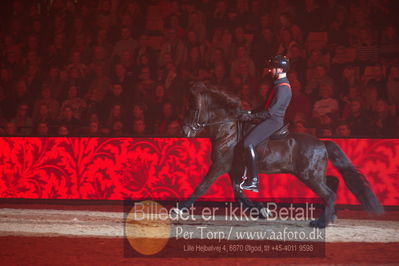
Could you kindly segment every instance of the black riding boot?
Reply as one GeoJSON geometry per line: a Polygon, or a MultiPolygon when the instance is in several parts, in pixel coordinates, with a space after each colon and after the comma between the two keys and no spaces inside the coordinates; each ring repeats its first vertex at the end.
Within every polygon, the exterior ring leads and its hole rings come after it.
{"type": "Polygon", "coordinates": [[[250,190],[254,192],[258,192],[258,172],[255,148],[253,145],[249,145],[247,149],[245,151],[245,158],[247,169],[246,179],[240,184],[240,188],[244,190],[250,190]]]}

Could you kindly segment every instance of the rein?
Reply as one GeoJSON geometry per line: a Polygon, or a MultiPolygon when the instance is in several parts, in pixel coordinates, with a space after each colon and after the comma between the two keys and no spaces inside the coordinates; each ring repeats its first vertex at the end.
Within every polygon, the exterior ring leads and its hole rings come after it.
{"type": "Polygon", "coordinates": [[[190,124],[185,124],[185,125],[194,131],[198,131],[206,127],[210,126],[223,124],[227,123],[236,122],[239,120],[237,119],[223,120],[210,123],[208,122],[199,122],[199,117],[200,111],[198,108],[195,112],[194,119],[193,123],[189,125],[190,124]]]}

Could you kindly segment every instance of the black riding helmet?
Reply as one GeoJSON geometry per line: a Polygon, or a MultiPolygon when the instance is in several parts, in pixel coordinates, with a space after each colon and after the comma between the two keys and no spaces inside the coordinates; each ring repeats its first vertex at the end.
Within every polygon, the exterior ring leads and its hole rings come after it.
{"type": "Polygon", "coordinates": [[[283,72],[288,72],[290,66],[289,59],[285,56],[281,55],[277,55],[270,59],[268,63],[269,68],[282,68],[283,70],[283,72]]]}

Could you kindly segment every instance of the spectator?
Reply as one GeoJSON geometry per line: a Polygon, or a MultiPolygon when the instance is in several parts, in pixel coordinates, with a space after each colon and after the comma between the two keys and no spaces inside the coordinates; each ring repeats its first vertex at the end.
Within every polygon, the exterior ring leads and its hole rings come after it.
{"type": "Polygon", "coordinates": [[[146,67],[150,69],[150,74],[151,78],[155,78],[156,77],[155,72],[156,74],[155,68],[156,70],[154,62],[151,62],[148,56],[144,54],[140,56],[138,64],[137,63],[134,73],[136,76],[142,68],[146,67]]]}
{"type": "Polygon", "coordinates": [[[120,120],[114,120],[112,124],[112,128],[111,132],[112,136],[121,137],[119,136],[124,136],[126,135],[124,131],[124,125],[122,121],[120,120]]]}
{"type": "Polygon", "coordinates": [[[289,13],[282,13],[279,18],[281,26],[280,31],[280,37],[282,33],[281,31],[284,30],[288,30],[291,34],[293,40],[299,44],[303,43],[303,35],[302,31],[299,26],[293,23],[292,20],[292,19],[289,13]]]}
{"type": "Polygon", "coordinates": [[[378,59],[378,47],[372,36],[371,32],[368,28],[364,28],[360,30],[358,39],[356,44],[357,54],[357,60],[364,63],[376,62],[378,59]]]}
{"type": "Polygon", "coordinates": [[[203,58],[200,53],[200,47],[198,46],[194,46],[189,48],[188,52],[188,56],[187,60],[182,68],[182,74],[184,79],[192,81],[196,81],[199,80],[199,69],[204,67],[205,64],[203,58]]]}
{"type": "Polygon", "coordinates": [[[167,63],[162,61],[164,54],[170,54],[172,59],[174,63],[178,66],[182,65],[185,61],[187,57],[187,48],[183,42],[184,41],[177,39],[177,34],[175,29],[167,29],[166,33],[167,41],[161,46],[161,50],[159,58],[159,65],[164,65],[167,63]]]}
{"type": "Polygon", "coordinates": [[[18,132],[22,135],[30,135],[33,131],[33,121],[29,114],[29,105],[27,104],[21,103],[23,104],[18,105],[16,114],[12,119],[13,122],[15,122],[18,132]]]}
{"type": "Polygon", "coordinates": [[[146,34],[141,34],[139,38],[138,47],[134,50],[133,55],[133,62],[138,65],[143,64],[141,57],[144,56],[148,59],[148,65],[151,69],[155,68],[156,60],[156,52],[153,48],[149,46],[149,36],[146,34]]]}
{"type": "Polygon", "coordinates": [[[147,104],[151,102],[151,98],[153,97],[156,84],[156,83],[151,77],[150,67],[143,67],[140,71],[139,76],[139,80],[137,84],[136,85],[136,89],[134,97],[136,99],[140,99],[143,103],[147,104]]]}
{"type": "Polygon", "coordinates": [[[375,65],[370,67],[366,67],[364,74],[362,77],[362,81],[364,85],[370,87],[374,87],[377,89],[378,97],[380,98],[387,99],[387,93],[385,73],[383,66],[379,65],[375,65]]]}
{"type": "Polygon", "coordinates": [[[321,65],[323,65],[325,69],[328,69],[329,65],[329,55],[326,53],[322,53],[321,49],[315,48],[310,51],[310,52],[307,58],[307,80],[309,81],[313,76],[316,71],[316,68],[321,65]]]}
{"type": "Polygon", "coordinates": [[[216,48],[212,53],[210,56],[210,58],[208,60],[208,64],[207,64],[209,68],[215,67],[218,65],[222,65],[226,71],[228,71],[227,66],[227,61],[224,54],[224,50],[221,48],[216,48]]]}
{"type": "Polygon", "coordinates": [[[284,28],[280,31],[279,38],[279,45],[277,50],[277,54],[281,54],[286,55],[291,47],[291,46],[295,45],[299,45],[298,44],[293,38],[291,31],[285,28],[284,28]]]}
{"type": "Polygon", "coordinates": [[[181,135],[181,125],[179,120],[174,120],[170,122],[169,123],[167,127],[166,135],[170,137],[176,137],[181,135]]]}
{"type": "Polygon", "coordinates": [[[87,104],[85,100],[79,97],[78,96],[78,88],[74,85],[70,85],[68,91],[68,96],[66,100],[62,103],[61,110],[62,108],[67,105],[72,107],[74,119],[75,118],[79,120],[82,116],[82,114],[86,111],[87,107],[87,104]]]}
{"type": "Polygon", "coordinates": [[[290,82],[292,90],[292,97],[290,105],[288,108],[286,116],[288,121],[292,121],[296,113],[303,113],[306,119],[309,119],[311,116],[311,111],[312,113],[311,106],[312,106],[310,101],[307,95],[305,95],[302,91],[302,86],[299,80],[295,79],[290,79],[290,82]]]}
{"type": "Polygon", "coordinates": [[[156,126],[155,133],[163,135],[166,134],[168,125],[171,121],[173,121],[177,119],[177,117],[174,106],[172,103],[173,102],[165,102],[162,106],[162,113],[160,119],[157,121],[156,126]]]}
{"type": "Polygon", "coordinates": [[[123,110],[121,105],[119,104],[114,104],[109,111],[105,120],[105,126],[109,128],[113,128],[114,122],[122,120],[124,118],[123,114],[123,110]]]}
{"type": "Polygon", "coordinates": [[[91,81],[89,87],[89,89],[85,96],[85,98],[88,102],[89,106],[91,104],[97,107],[98,107],[100,103],[104,100],[105,95],[109,92],[109,88],[111,87],[111,80],[106,74],[105,70],[105,66],[99,64],[96,68],[95,72],[95,76],[91,81]]]}
{"type": "Polygon", "coordinates": [[[63,89],[65,88],[65,84],[66,82],[62,80],[61,79],[60,69],[56,66],[52,66],[49,71],[48,73],[48,77],[44,80],[43,84],[46,84],[47,87],[50,88],[52,97],[56,99],[60,99],[63,95],[62,94],[63,89]]]}
{"type": "Polygon", "coordinates": [[[358,87],[351,87],[346,94],[340,96],[340,106],[341,114],[343,118],[347,117],[350,111],[352,103],[352,101],[358,99],[359,101],[363,101],[362,100],[361,94],[358,87]]]}
{"type": "Polygon", "coordinates": [[[225,66],[222,64],[217,64],[219,65],[215,65],[213,69],[211,71],[211,84],[212,84],[223,90],[229,91],[227,90],[231,89],[229,87],[229,79],[226,72],[225,66]]]}
{"type": "Polygon", "coordinates": [[[88,126],[86,133],[87,136],[100,136],[101,134],[99,130],[100,128],[99,122],[95,121],[91,121],[88,126]]]}
{"type": "MultiPolygon", "coordinates": [[[[279,52],[287,55],[291,62],[290,80],[293,88],[303,86],[306,96],[299,94],[299,98],[308,98],[311,103],[305,105],[306,100],[293,99],[292,104],[299,103],[290,120],[307,113],[306,106],[313,107],[323,85],[332,86],[332,97],[339,99],[338,117],[348,120],[353,135],[357,135],[362,117],[351,113],[354,103],[359,97],[363,112],[371,112],[377,117],[375,107],[379,98],[387,102],[386,109],[390,116],[396,115],[398,106],[396,74],[399,51],[395,12],[397,4],[390,1],[322,1],[306,0],[302,3],[288,0],[269,1],[249,0],[238,0],[234,2],[219,0],[215,2],[205,0],[193,3],[189,1],[114,1],[106,0],[95,3],[84,1],[40,1],[36,4],[26,4],[18,0],[12,0],[9,4],[8,16],[4,16],[4,30],[1,36],[3,56],[0,60],[0,123],[15,116],[18,105],[28,103],[36,126],[39,121],[44,121],[51,129],[53,116],[58,116],[59,103],[72,106],[75,119],[80,115],[78,127],[92,115],[97,114],[103,119],[114,104],[128,105],[132,102],[145,102],[148,106],[147,131],[151,133],[153,121],[161,121],[161,108],[167,99],[172,99],[174,106],[181,108],[184,104],[189,82],[195,80],[216,84],[219,89],[232,91],[238,95],[243,88],[243,105],[257,105],[249,94],[265,97],[255,92],[262,77],[265,61],[280,48],[279,52]],[[320,31],[328,33],[327,47],[322,47],[323,43],[307,42],[308,53],[301,48],[308,32],[320,31]],[[88,104],[87,113],[78,111],[68,95],[71,87],[79,88],[75,98],[83,97],[88,104]],[[166,40],[161,40],[156,34],[165,30],[166,40]],[[146,69],[150,70],[150,78],[144,78],[146,69]],[[113,95],[113,84],[118,84],[113,95]],[[159,19],[167,18],[164,25],[159,19]],[[360,80],[359,73],[364,74],[360,80]]],[[[100,126],[100,134],[109,135],[113,128],[100,126]]],[[[123,121],[131,121],[133,115],[129,112],[123,121]]],[[[75,134],[81,129],[69,128],[70,134],[75,134]]],[[[321,126],[327,136],[332,129],[321,126]]],[[[175,118],[182,114],[181,110],[176,110],[175,118]]],[[[79,132],[88,132],[86,127],[79,132]]]]}
{"type": "Polygon", "coordinates": [[[127,108],[130,104],[130,98],[126,93],[124,87],[119,83],[114,83],[110,92],[109,91],[107,95],[105,98],[104,103],[103,101],[104,110],[111,110],[111,107],[116,104],[120,104],[123,109],[127,109],[127,108]]]}
{"type": "Polygon", "coordinates": [[[59,102],[54,98],[51,95],[51,93],[50,88],[45,85],[42,88],[41,93],[41,97],[37,99],[34,105],[33,113],[33,117],[38,117],[40,112],[40,106],[44,104],[45,105],[47,106],[49,117],[48,116],[49,121],[54,121],[58,115],[60,106],[59,102]]]}
{"type": "Polygon", "coordinates": [[[187,92],[186,93],[185,83],[179,72],[177,71],[176,66],[172,63],[171,62],[166,65],[161,74],[160,79],[161,84],[163,85],[166,91],[167,96],[175,102],[177,103],[181,103],[183,99],[187,92]]]}
{"type": "Polygon", "coordinates": [[[93,50],[91,57],[90,62],[88,66],[88,73],[91,75],[95,74],[95,70],[97,65],[102,65],[109,66],[110,62],[108,53],[105,47],[103,46],[98,45],[94,47],[93,50]]]}
{"type": "Polygon", "coordinates": [[[374,86],[366,86],[368,87],[364,88],[362,96],[363,96],[364,100],[364,107],[366,111],[373,111],[374,108],[379,98],[377,88],[374,86]]]}
{"type": "Polygon", "coordinates": [[[268,81],[264,81],[262,82],[261,82],[256,91],[253,103],[255,109],[259,110],[264,108],[263,104],[265,103],[268,96],[271,91],[271,83],[268,81]]]}
{"type": "Polygon", "coordinates": [[[307,133],[308,135],[309,131],[306,127],[304,122],[302,121],[297,121],[296,123],[295,121],[293,128],[291,130],[292,132],[297,133],[307,133]]]}
{"type": "Polygon", "coordinates": [[[333,131],[332,129],[327,127],[328,128],[322,128],[318,130],[317,136],[322,137],[320,138],[325,138],[332,137],[333,135],[333,131]]]}
{"type": "Polygon", "coordinates": [[[265,60],[271,59],[274,54],[275,56],[278,46],[278,44],[274,35],[270,28],[262,28],[259,37],[255,35],[255,39],[252,46],[251,55],[254,61],[257,70],[259,74],[262,74],[263,70],[265,66],[265,60]]]}
{"type": "Polygon", "coordinates": [[[239,78],[241,79],[242,83],[249,86],[249,89],[251,93],[256,89],[258,82],[256,78],[255,74],[250,72],[250,67],[251,67],[248,63],[244,62],[241,62],[239,66],[238,72],[236,73],[239,78]]]}
{"type": "Polygon", "coordinates": [[[145,136],[148,134],[147,130],[147,126],[145,120],[143,119],[137,118],[133,120],[132,125],[132,132],[133,136],[140,137],[145,136]]]}
{"type": "Polygon", "coordinates": [[[125,51],[122,51],[121,55],[118,61],[117,62],[122,65],[123,65],[126,71],[126,75],[129,77],[133,77],[135,73],[134,74],[136,65],[134,64],[132,52],[128,50],[123,50],[125,51]]]}
{"type": "Polygon", "coordinates": [[[251,107],[251,109],[253,109],[255,104],[256,104],[255,101],[254,96],[252,92],[251,87],[248,85],[250,84],[243,84],[239,92],[239,94],[241,101],[244,101],[248,103],[251,107]]]}
{"type": "Polygon", "coordinates": [[[215,5],[215,8],[211,16],[209,26],[214,29],[221,27],[225,27],[228,26],[228,5],[226,0],[218,0],[215,5]]]}
{"type": "Polygon", "coordinates": [[[337,124],[336,131],[336,136],[341,137],[347,137],[351,136],[351,130],[349,124],[345,121],[341,121],[337,124]]]}
{"type": "Polygon", "coordinates": [[[57,129],[57,134],[58,136],[65,137],[70,136],[70,134],[71,134],[69,129],[68,126],[64,125],[59,125],[57,129]]]}
{"type": "Polygon", "coordinates": [[[325,31],[326,27],[325,22],[326,22],[326,18],[324,15],[323,9],[319,6],[320,1],[312,0],[305,0],[305,9],[303,10],[302,19],[303,28],[305,32],[318,32],[325,31]]]}
{"type": "Polygon", "coordinates": [[[125,91],[126,96],[131,97],[133,97],[135,92],[134,89],[134,85],[135,79],[132,77],[128,76],[128,74],[126,68],[121,64],[115,64],[113,70],[112,81],[111,79],[112,83],[116,83],[121,84],[125,91]]]}
{"type": "Polygon", "coordinates": [[[313,123],[313,126],[316,128],[318,137],[319,136],[321,136],[323,129],[333,129],[335,126],[336,116],[332,114],[328,113],[321,116],[317,119],[316,123],[313,123]]]}
{"type": "Polygon", "coordinates": [[[395,112],[399,111],[399,65],[395,65],[390,68],[389,76],[388,74],[387,89],[387,98],[389,102],[389,104],[393,105],[395,109],[395,112]]]}
{"type": "Polygon", "coordinates": [[[11,120],[9,121],[7,121],[4,126],[4,136],[18,136],[21,134],[18,131],[17,126],[15,121],[11,120]]]}
{"type": "Polygon", "coordinates": [[[301,84],[305,84],[306,80],[306,60],[304,56],[305,54],[302,48],[298,45],[292,45],[288,50],[287,57],[289,58],[290,62],[290,72],[296,72],[298,77],[297,77],[301,83],[301,84]]]}
{"type": "Polygon", "coordinates": [[[309,96],[313,102],[318,94],[320,97],[320,91],[322,86],[326,86],[330,87],[331,92],[331,96],[333,95],[333,91],[334,83],[333,79],[329,76],[326,68],[324,65],[320,65],[315,68],[315,72],[309,80],[305,90],[305,94],[309,96]]]}
{"type": "Polygon", "coordinates": [[[320,89],[319,96],[319,100],[318,100],[314,103],[313,110],[313,117],[318,118],[328,113],[335,114],[338,112],[338,103],[336,99],[332,97],[332,87],[328,85],[322,85],[320,89]]]}
{"type": "Polygon", "coordinates": [[[36,136],[49,136],[49,128],[47,123],[45,122],[39,122],[36,126],[36,136]]]}
{"type": "Polygon", "coordinates": [[[4,107],[6,117],[10,118],[11,117],[15,116],[17,110],[17,106],[22,105],[20,104],[26,103],[30,106],[32,106],[33,102],[32,95],[30,91],[29,92],[26,83],[22,78],[15,83],[14,89],[10,94],[4,101],[6,106],[4,107]]]}
{"type": "MultiPolygon", "coordinates": [[[[138,119],[139,119],[143,120],[147,125],[147,121],[151,121],[153,123],[155,122],[151,116],[151,112],[150,115],[148,112],[148,108],[145,104],[141,103],[136,103],[132,105],[131,112],[129,116],[127,116],[126,121],[130,121],[138,119]]],[[[147,127],[146,130],[149,131],[153,129],[151,127],[151,129],[147,127]]],[[[159,114],[158,116],[155,118],[159,118],[159,114]]]]}
{"type": "Polygon", "coordinates": [[[368,118],[362,107],[362,103],[361,100],[357,99],[352,99],[350,102],[350,110],[349,114],[346,118],[346,119],[351,130],[352,135],[358,137],[366,136],[367,134],[368,127],[367,127],[369,119],[368,118]]]}
{"type": "MultiPolygon", "coordinates": [[[[87,88],[88,83],[87,82],[87,77],[81,75],[83,74],[76,68],[72,67],[68,70],[67,74],[68,80],[68,85],[74,85],[78,87],[79,88],[87,88]]],[[[100,75],[102,74],[96,72],[102,71],[104,74],[105,70],[100,70],[101,65],[97,65],[95,71],[95,76],[100,75]]],[[[61,95],[61,97],[63,101],[66,97],[66,88],[61,95]]],[[[90,91],[90,87],[89,90],[86,89],[85,91],[79,93],[82,94],[86,93],[88,92],[86,91],[90,91]]],[[[65,74],[60,73],[60,77],[62,75],[67,75],[65,74]]],[[[66,85],[63,89],[67,87],[66,85]]]]}
{"type": "Polygon", "coordinates": [[[348,41],[345,29],[346,29],[347,25],[347,13],[345,8],[343,7],[339,7],[335,10],[334,14],[328,19],[332,22],[327,26],[329,27],[328,34],[328,44],[332,46],[340,46],[338,45],[346,46],[348,45],[348,41]]]}
{"type": "Polygon", "coordinates": [[[26,83],[26,87],[27,86],[30,93],[34,100],[35,99],[36,99],[40,92],[40,90],[39,89],[42,82],[42,78],[41,78],[39,73],[40,71],[37,65],[29,65],[26,72],[24,76],[24,79],[26,83]]]}
{"type": "Polygon", "coordinates": [[[70,65],[69,63],[66,67],[67,72],[68,71],[73,68],[74,69],[75,69],[79,72],[80,76],[81,77],[85,77],[87,73],[87,67],[82,61],[81,57],[81,53],[78,51],[74,51],[71,56],[70,59],[70,65]]]}
{"type": "MultiPolygon", "coordinates": [[[[337,82],[337,89],[338,87],[337,93],[341,98],[350,94],[350,89],[353,88],[358,88],[361,84],[355,67],[351,65],[348,65],[343,68],[342,73],[342,75],[340,75],[340,79],[337,82]]],[[[336,73],[338,74],[336,75],[341,74],[341,73],[336,73]]]]}
{"type": "Polygon", "coordinates": [[[196,11],[195,11],[190,14],[189,13],[188,22],[188,28],[187,26],[188,31],[192,31],[195,32],[199,42],[201,43],[204,42],[207,35],[207,33],[205,25],[202,23],[200,14],[196,11]]]}
{"type": "Polygon", "coordinates": [[[238,54],[238,50],[242,47],[244,47],[245,48],[246,56],[249,55],[249,50],[250,52],[252,48],[251,45],[251,41],[246,37],[246,33],[243,27],[241,26],[236,26],[238,27],[234,28],[233,34],[232,45],[232,51],[234,55],[239,56],[238,54]]]}
{"type": "Polygon", "coordinates": [[[54,123],[54,114],[52,114],[50,113],[48,105],[45,103],[41,103],[36,111],[36,112],[33,113],[33,119],[35,123],[39,123],[41,122],[51,125],[55,124],[54,123]]]}
{"type": "Polygon", "coordinates": [[[377,137],[392,137],[394,133],[394,130],[395,124],[391,122],[396,120],[390,115],[389,110],[385,101],[381,99],[377,100],[377,101],[371,117],[371,122],[369,126],[369,129],[372,136],[377,137]]]}
{"type": "Polygon", "coordinates": [[[248,69],[247,74],[250,76],[254,77],[255,73],[255,65],[252,59],[248,56],[247,49],[245,46],[239,46],[237,52],[236,59],[232,61],[231,65],[230,76],[233,77],[239,75],[242,69],[241,66],[246,66],[248,69]]]}
{"type": "MultiPolygon", "coordinates": [[[[73,134],[74,136],[77,132],[78,133],[80,122],[80,121],[75,118],[73,112],[73,110],[71,106],[65,105],[63,108],[57,121],[59,126],[58,131],[58,133],[60,129],[63,125],[67,128],[68,134],[73,134]]],[[[62,132],[65,132],[65,129],[61,129],[62,132]]]]}
{"type": "Polygon", "coordinates": [[[399,54],[399,50],[398,46],[399,42],[399,35],[397,31],[397,29],[394,25],[390,24],[390,25],[385,26],[381,35],[380,44],[380,54],[384,59],[397,58],[399,54]]]}
{"type": "Polygon", "coordinates": [[[137,41],[132,38],[132,34],[131,31],[132,30],[127,27],[122,27],[121,30],[121,36],[120,40],[116,43],[113,49],[111,57],[114,62],[119,58],[122,56],[123,51],[127,50],[132,52],[133,53],[137,47],[138,45],[137,41]]]}
{"type": "Polygon", "coordinates": [[[185,29],[181,26],[180,18],[175,13],[167,18],[165,22],[165,26],[168,28],[174,29],[176,31],[178,39],[183,40],[186,34],[186,33],[185,29]]]}

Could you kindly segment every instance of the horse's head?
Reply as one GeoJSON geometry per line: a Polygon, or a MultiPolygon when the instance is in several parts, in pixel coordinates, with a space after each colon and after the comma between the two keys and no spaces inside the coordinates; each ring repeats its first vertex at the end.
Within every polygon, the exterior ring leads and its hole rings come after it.
{"type": "Polygon", "coordinates": [[[205,92],[207,88],[205,84],[201,82],[196,82],[198,83],[194,83],[190,90],[188,105],[189,105],[183,123],[183,130],[184,134],[188,137],[195,137],[206,125],[208,118],[207,109],[207,104],[205,100],[205,96],[204,92],[205,92]]]}
{"type": "Polygon", "coordinates": [[[240,110],[240,100],[234,97],[214,88],[208,88],[203,82],[197,82],[190,88],[189,107],[183,123],[183,132],[188,137],[194,137],[206,127],[213,125],[221,125],[236,119],[237,112],[240,110]]]}

